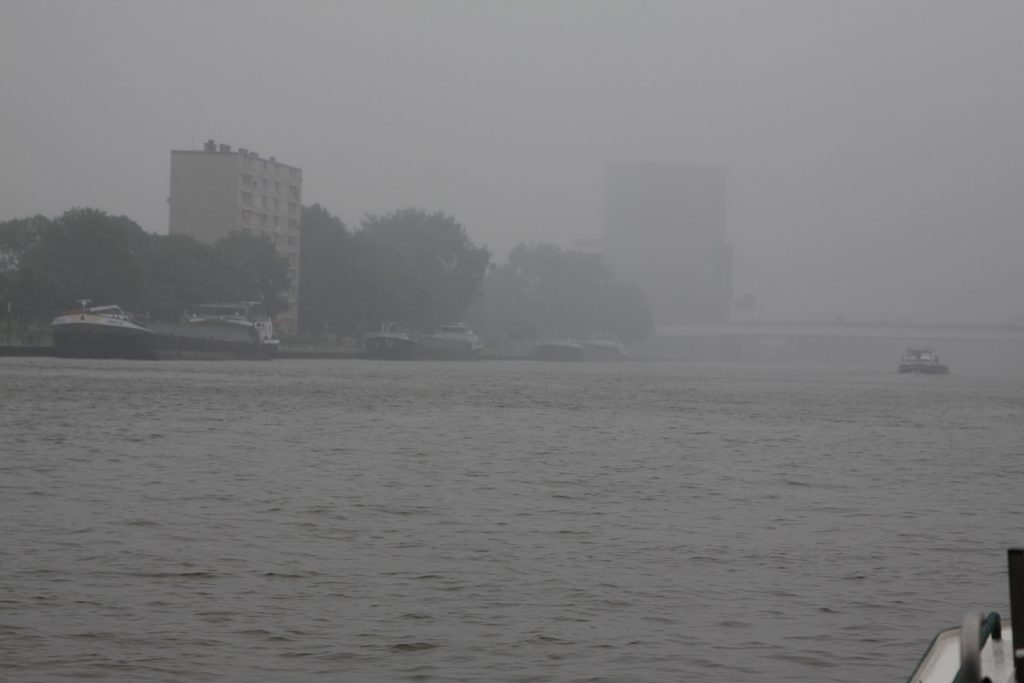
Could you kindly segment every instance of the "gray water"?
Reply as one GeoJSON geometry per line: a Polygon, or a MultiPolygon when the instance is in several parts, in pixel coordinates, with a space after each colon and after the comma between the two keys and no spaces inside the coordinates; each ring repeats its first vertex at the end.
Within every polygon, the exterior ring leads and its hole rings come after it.
{"type": "Polygon", "coordinates": [[[957,623],[968,608],[1006,610],[1005,549],[1024,542],[1024,376],[898,376],[890,368],[846,369],[640,363],[588,364],[305,361],[174,363],[0,358],[0,680],[238,681],[876,681],[905,679],[937,630],[957,623]]]}

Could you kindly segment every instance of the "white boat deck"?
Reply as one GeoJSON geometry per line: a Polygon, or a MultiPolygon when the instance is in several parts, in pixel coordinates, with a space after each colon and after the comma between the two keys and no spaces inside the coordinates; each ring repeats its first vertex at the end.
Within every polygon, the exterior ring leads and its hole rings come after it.
{"type": "MultiPolygon", "coordinates": [[[[960,671],[960,628],[955,628],[941,632],[935,639],[930,649],[907,683],[952,683],[960,671]]],[[[981,651],[981,680],[989,679],[993,683],[1013,683],[1014,679],[1012,632],[1008,625],[1004,625],[1000,641],[989,637],[981,651]]]]}

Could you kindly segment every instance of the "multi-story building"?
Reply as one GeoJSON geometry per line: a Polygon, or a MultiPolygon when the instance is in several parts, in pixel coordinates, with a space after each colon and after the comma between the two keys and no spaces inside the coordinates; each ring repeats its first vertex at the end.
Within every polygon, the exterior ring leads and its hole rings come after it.
{"type": "Polygon", "coordinates": [[[232,152],[231,146],[208,140],[202,150],[174,150],[171,154],[171,172],[169,204],[169,233],[189,235],[205,243],[213,243],[236,230],[269,236],[279,254],[288,259],[291,286],[287,294],[289,308],[277,319],[282,331],[294,333],[297,328],[297,305],[300,262],[299,257],[302,173],[299,168],[278,162],[274,156],[264,160],[255,152],[242,148],[232,152]]]}
{"type": "Polygon", "coordinates": [[[620,279],[634,282],[646,292],[658,325],[728,322],[731,312],[733,251],[726,239],[726,175],[723,168],[655,163],[613,163],[608,166],[606,176],[604,248],[606,256],[620,279]]]}

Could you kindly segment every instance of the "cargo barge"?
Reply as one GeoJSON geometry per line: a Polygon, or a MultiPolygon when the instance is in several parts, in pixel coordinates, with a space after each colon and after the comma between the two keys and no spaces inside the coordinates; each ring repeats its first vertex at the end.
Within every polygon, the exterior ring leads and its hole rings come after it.
{"type": "Polygon", "coordinates": [[[151,360],[172,359],[263,359],[275,357],[280,343],[273,335],[272,321],[267,317],[257,317],[252,314],[252,304],[209,304],[198,307],[196,313],[186,316],[181,321],[153,321],[131,314],[116,305],[88,307],[88,300],[83,300],[79,309],[66,312],[51,321],[54,356],[69,358],[113,358],[151,360]]]}

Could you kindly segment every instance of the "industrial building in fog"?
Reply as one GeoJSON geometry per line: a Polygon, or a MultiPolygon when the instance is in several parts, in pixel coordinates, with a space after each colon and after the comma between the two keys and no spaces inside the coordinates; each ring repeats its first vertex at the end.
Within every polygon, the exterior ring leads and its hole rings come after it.
{"type": "Polygon", "coordinates": [[[648,296],[657,324],[664,325],[729,322],[732,298],[733,252],[726,238],[726,172],[718,167],[643,162],[634,163],[610,163],[606,170],[604,249],[607,258],[619,278],[636,283],[648,296]]]}
{"type": "Polygon", "coordinates": [[[169,203],[169,234],[189,235],[204,243],[213,243],[234,231],[266,235],[272,240],[278,253],[288,260],[291,285],[287,293],[288,309],[278,318],[283,331],[294,333],[297,328],[297,314],[302,172],[299,168],[278,162],[274,156],[264,160],[255,152],[242,148],[235,151],[228,145],[217,145],[214,140],[208,140],[202,150],[174,150],[171,154],[171,171],[169,203]]]}

